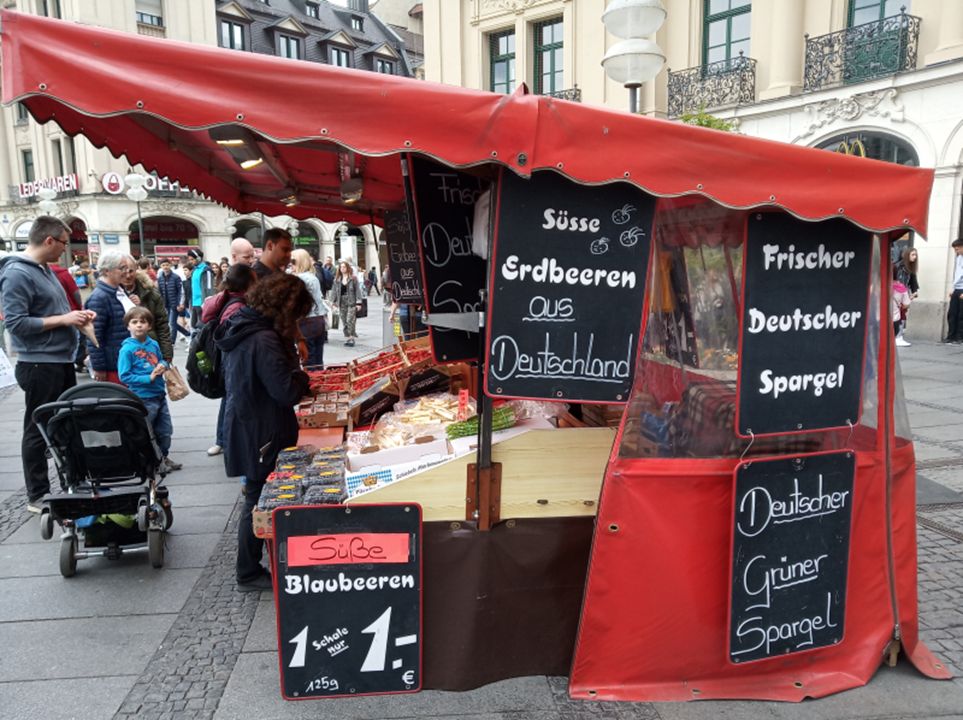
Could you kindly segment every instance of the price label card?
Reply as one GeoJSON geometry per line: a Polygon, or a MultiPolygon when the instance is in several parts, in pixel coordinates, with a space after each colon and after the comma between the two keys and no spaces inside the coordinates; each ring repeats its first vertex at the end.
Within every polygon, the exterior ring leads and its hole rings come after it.
{"type": "Polygon", "coordinates": [[[421,688],[421,506],[406,504],[279,508],[273,513],[279,655],[282,694],[287,700],[357,695],[415,692],[421,688]]]}
{"type": "Polygon", "coordinates": [[[843,639],[856,455],[851,452],[832,452],[761,460],[741,464],[736,468],[731,586],[729,658],[734,663],[760,660],[836,644],[843,639]]]}

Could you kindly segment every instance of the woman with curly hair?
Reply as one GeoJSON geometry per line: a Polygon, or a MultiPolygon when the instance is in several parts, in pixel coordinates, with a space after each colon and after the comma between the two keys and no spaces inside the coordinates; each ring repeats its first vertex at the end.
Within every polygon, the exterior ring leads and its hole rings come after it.
{"type": "Polygon", "coordinates": [[[238,590],[246,592],[271,588],[270,574],[260,565],[264,542],[253,535],[252,515],[268,475],[273,470],[280,449],[297,443],[298,427],[293,407],[308,392],[308,377],[300,368],[295,342],[299,337],[298,322],[310,312],[315,302],[299,277],[274,272],[254,285],[246,295],[246,304],[217,329],[215,339],[221,351],[227,399],[225,411],[224,433],[225,467],[228,476],[241,476],[243,485],[244,505],[238,528],[238,548],[236,575],[238,590]]]}

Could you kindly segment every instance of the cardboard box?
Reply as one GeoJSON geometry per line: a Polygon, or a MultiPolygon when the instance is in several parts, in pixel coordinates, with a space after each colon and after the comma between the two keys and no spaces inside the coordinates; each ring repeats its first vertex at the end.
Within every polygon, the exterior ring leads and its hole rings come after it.
{"type": "Polygon", "coordinates": [[[352,436],[349,436],[349,450],[347,456],[347,467],[352,472],[358,472],[366,468],[385,467],[406,463],[429,461],[434,458],[442,458],[450,455],[452,451],[446,436],[442,435],[440,437],[428,436],[417,438],[414,443],[398,447],[381,449],[376,446],[366,446],[363,438],[358,438],[352,443],[352,436]],[[364,447],[360,452],[352,451],[352,445],[364,447]]]}

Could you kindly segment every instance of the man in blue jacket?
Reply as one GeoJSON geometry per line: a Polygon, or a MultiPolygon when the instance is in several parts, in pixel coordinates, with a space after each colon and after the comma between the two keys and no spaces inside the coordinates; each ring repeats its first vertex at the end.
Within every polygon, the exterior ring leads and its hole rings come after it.
{"type": "Polygon", "coordinates": [[[92,321],[97,313],[87,310],[71,311],[64,290],[48,266],[62,255],[68,243],[69,230],[64,223],[54,217],[42,216],[34,221],[30,231],[27,248],[22,255],[11,255],[0,260],[0,304],[3,308],[13,350],[17,353],[16,380],[25,394],[25,410],[21,450],[29,512],[42,512],[41,500],[50,490],[45,442],[31,419],[33,412],[40,405],[57,400],[64,391],[77,383],[73,363],[77,342],[77,329],[92,321]]]}
{"type": "MultiPolygon", "coordinates": [[[[176,342],[178,332],[189,338],[190,333],[176,321],[185,306],[184,292],[182,279],[174,272],[169,259],[163,259],[160,264],[160,271],[157,276],[157,285],[167,311],[172,343],[176,342]]],[[[155,318],[155,322],[163,322],[163,318],[155,318]]]]}
{"type": "Polygon", "coordinates": [[[198,332],[202,325],[201,312],[204,300],[216,293],[213,271],[206,262],[202,251],[193,248],[186,253],[195,263],[191,276],[191,325],[194,333],[198,332]]]}

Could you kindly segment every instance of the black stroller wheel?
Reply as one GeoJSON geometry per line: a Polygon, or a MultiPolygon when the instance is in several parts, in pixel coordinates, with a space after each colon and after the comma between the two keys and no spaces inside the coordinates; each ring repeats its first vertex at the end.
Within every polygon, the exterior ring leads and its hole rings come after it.
{"type": "Polygon", "coordinates": [[[40,515],[40,533],[43,540],[51,540],[53,533],[53,527],[54,523],[51,511],[47,510],[40,515]]]}
{"type": "Polygon", "coordinates": [[[78,545],[77,535],[70,535],[62,538],[60,550],[60,571],[63,577],[68,578],[73,576],[76,571],[77,560],[76,553],[78,545]]]}
{"type": "Polygon", "coordinates": [[[148,532],[148,553],[150,562],[153,568],[162,568],[164,563],[164,544],[165,534],[163,530],[151,528],[148,532]]]}

